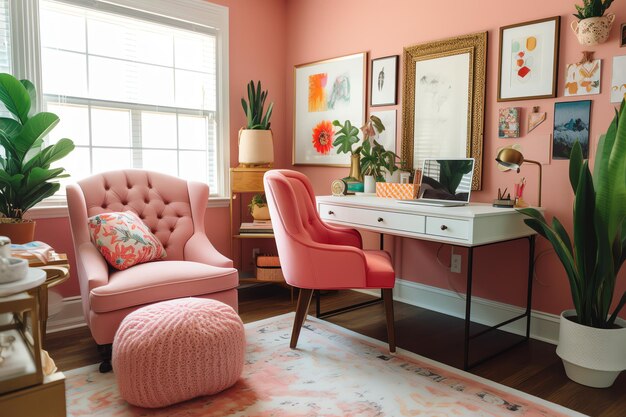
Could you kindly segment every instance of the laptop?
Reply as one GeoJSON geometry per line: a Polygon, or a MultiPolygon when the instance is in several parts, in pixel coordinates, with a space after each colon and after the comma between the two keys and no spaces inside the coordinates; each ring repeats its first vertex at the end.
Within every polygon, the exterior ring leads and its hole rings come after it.
{"type": "Polygon", "coordinates": [[[426,205],[442,207],[446,207],[463,206],[469,204],[471,192],[472,180],[474,169],[474,158],[438,158],[436,159],[425,159],[423,165],[418,199],[414,200],[398,200],[399,203],[406,204],[426,205]]]}

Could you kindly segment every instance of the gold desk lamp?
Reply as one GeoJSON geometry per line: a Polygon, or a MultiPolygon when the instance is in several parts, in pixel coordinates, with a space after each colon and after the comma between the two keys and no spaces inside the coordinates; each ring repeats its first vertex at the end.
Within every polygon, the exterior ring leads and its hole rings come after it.
{"type": "Polygon", "coordinates": [[[525,161],[523,154],[517,150],[512,148],[502,148],[496,157],[496,161],[501,165],[505,167],[511,169],[515,169],[519,174],[520,170],[520,167],[524,162],[534,164],[539,167],[539,188],[538,207],[541,207],[542,181],[542,166],[540,162],[526,159],[525,161]]]}

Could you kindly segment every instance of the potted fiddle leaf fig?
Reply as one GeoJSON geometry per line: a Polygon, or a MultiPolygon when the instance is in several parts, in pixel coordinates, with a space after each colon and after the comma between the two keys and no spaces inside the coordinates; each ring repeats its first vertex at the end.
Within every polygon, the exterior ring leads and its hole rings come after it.
{"type": "Polygon", "coordinates": [[[239,164],[251,166],[272,164],[274,160],[273,145],[273,139],[270,120],[272,113],[274,103],[270,103],[264,114],[264,107],[268,92],[267,90],[263,91],[259,80],[256,86],[253,80],[247,86],[248,102],[242,97],[241,102],[246,118],[246,127],[239,130],[239,164]]]}
{"type": "Polygon", "coordinates": [[[8,236],[15,243],[26,243],[34,240],[34,222],[23,218],[24,214],[39,202],[53,195],[61,188],[57,180],[68,176],[62,167],[51,168],[51,164],[63,158],[75,148],[71,139],[61,139],[57,143],[44,147],[44,138],[59,122],[58,116],[49,112],[35,113],[36,103],[36,91],[34,86],[29,80],[18,80],[10,74],[2,73],[0,77],[0,99],[12,117],[0,117],[0,144],[4,152],[0,159],[0,235],[8,236]]]}
{"type": "Polygon", "coordinates": [[[577,36],[578,40],[581,45],[587,45],[591,46],[603,43],[608,39],[611,28],[616,16],[612,13],[605,15],[605,11],[609,8],[614,0],[583,0],[583,6],[575,5],[577,12],[574,16],[580,20],[571,22],[571,28],[577,36]]]}
{"type": "Polygon", "coordinates": [[[605,134],[599,140],[592,174],[588,161],[584,161],[581,145],[575,142],[570,157],[569,177],[574,192],[573,223],[573,240],[556,216],[549,224],[539,211],[529,208],[519,211],[530,217],[524,222],[550,242],[564,267],[568,278],[575,309],[561,313],[559,339],[557,353],[563,361],[566,372],[569,378],[584,385],[595,387],[610,387],[620,372],[626,369],[626,321],[617,316],[626,303],[626,292],[613,304],[616,280],[626,257],[626,99],[605,134]]]}

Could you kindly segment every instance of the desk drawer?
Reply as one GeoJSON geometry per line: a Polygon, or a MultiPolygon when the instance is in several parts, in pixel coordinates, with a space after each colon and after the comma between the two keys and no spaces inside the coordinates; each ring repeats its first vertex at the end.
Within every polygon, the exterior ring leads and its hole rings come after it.
{"type": "Polygon", "coordinates": [[[470,231],[470,222],[466,220],[462,220],[445,218],[434,217],[428,216],[426,219],[426,234],[451,238],[467,240],[469,239],[470,231]]]}
{"type": "Polygon", "coordinates": [[[327,220],[358,225],[417,233],[424,233],[425,227],[425,217],[420,215],[387,212],[376,210],[320,204],[320,218],[327,220]]]}

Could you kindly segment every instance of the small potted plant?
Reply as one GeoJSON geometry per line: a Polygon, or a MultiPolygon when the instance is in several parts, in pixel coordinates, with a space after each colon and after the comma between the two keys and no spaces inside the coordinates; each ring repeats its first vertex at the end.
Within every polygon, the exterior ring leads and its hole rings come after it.
{"type": "Polygon", "coordinates": [[[376,182],[385,182],[385,172],[393,173],[398,169],[395,164],[395,160],[399,157],[394,152],[386,150],[380,143],[373,139],[364,141],[361,151],[361,165],[362,171],[365,177],[365,184],[364,188],[366,193],[372,193],[376,192],[376,182]]]}
{"type": "Polygon", "coordinates": [[[605,134],[599,140],[592,176],[588,161],[584,161],[581,145],[576,142],[571,150],[569,176],[574,193],[573,218],[573,240],[556,217],[549,224],[539,211],[529,208],[519,211],[530,217],[524,222],[550,242],[564,267],[568,278],[575,310],[564,311],[561,315],[557,355],[562,359],[568,377],[581,384],[599,388],[611,386],[620,372],[626,369],[626,321],[619,318],[618,314],[626,303],[626,291],[618,300],[614,300],[616,280],[626,258],[626,132],[626,99],[605,134]]]}
{"type": "Polygon", "coordinates": [[[345,153],[351,155],[350,175],[343,179],[350,182],[360,182],[363,180],[359,162],[360,158],[361,146],[354,147],[360,140],[358,136],[360,130],[347,120],[342,124],[339,120],[334,120],[332,124],[340,129],[336,132],[337,136],[332,145],[336,147],[338,154],[345,153]]]}
{"type": "Polygon", "coordinates": [[[604,43],[608,38],[615,16],[612,12],[605,16],[604,14],[614,0],[583,0],[583,6],[575,5],[577,12],[574,16],[580,20],[573,21],[571,27],[577,37],[580,44],[590,46],[604,43]]]}
{"type": "Polygon", "coordinates": [[[241,102],[246,118],[246,127],[239,130],[239,155],[238,159],[240,164],[246,166],[265,165],[273,163],[274,159],[273,146],[273,139],[270,120],[272,113],[274,103],[270,103],[264,115],[264,107],[268,92],[267,90],[262,91],[260,80],[255,87],[254,82],[250,81],[247,87],[248,102],[242,97],[241,102]]]}
{"type": "Polygon", "coordinates": [[[252,216],[255,221],[264,220],[269,220],[270,218],[269,210],[265,194],[261,193],[254,195],[248,207],[252,216]]]}
{"type": "Polygon", "coordinates": [[[51,164],[68,155],[75,147],[70,139],[61,139],[55,144],[44,147],[44,138],[59,122],[58,116],[49,112],[34,113],[33,110],[36,106],[36,93],[34,85],[28,80],[18,80],[10,74],[2,73],[0,77],[0,99],[12,117],[0,118],[0,143],[5,153],[0,159],[0,235],[8,236],[13,243],[26,243],[34,240],[35,222],[22,218],[26,212],[44,199],[53,196],[61,187],[57,180],[68,176],[62,167],[51,168],[51,164]]]}

